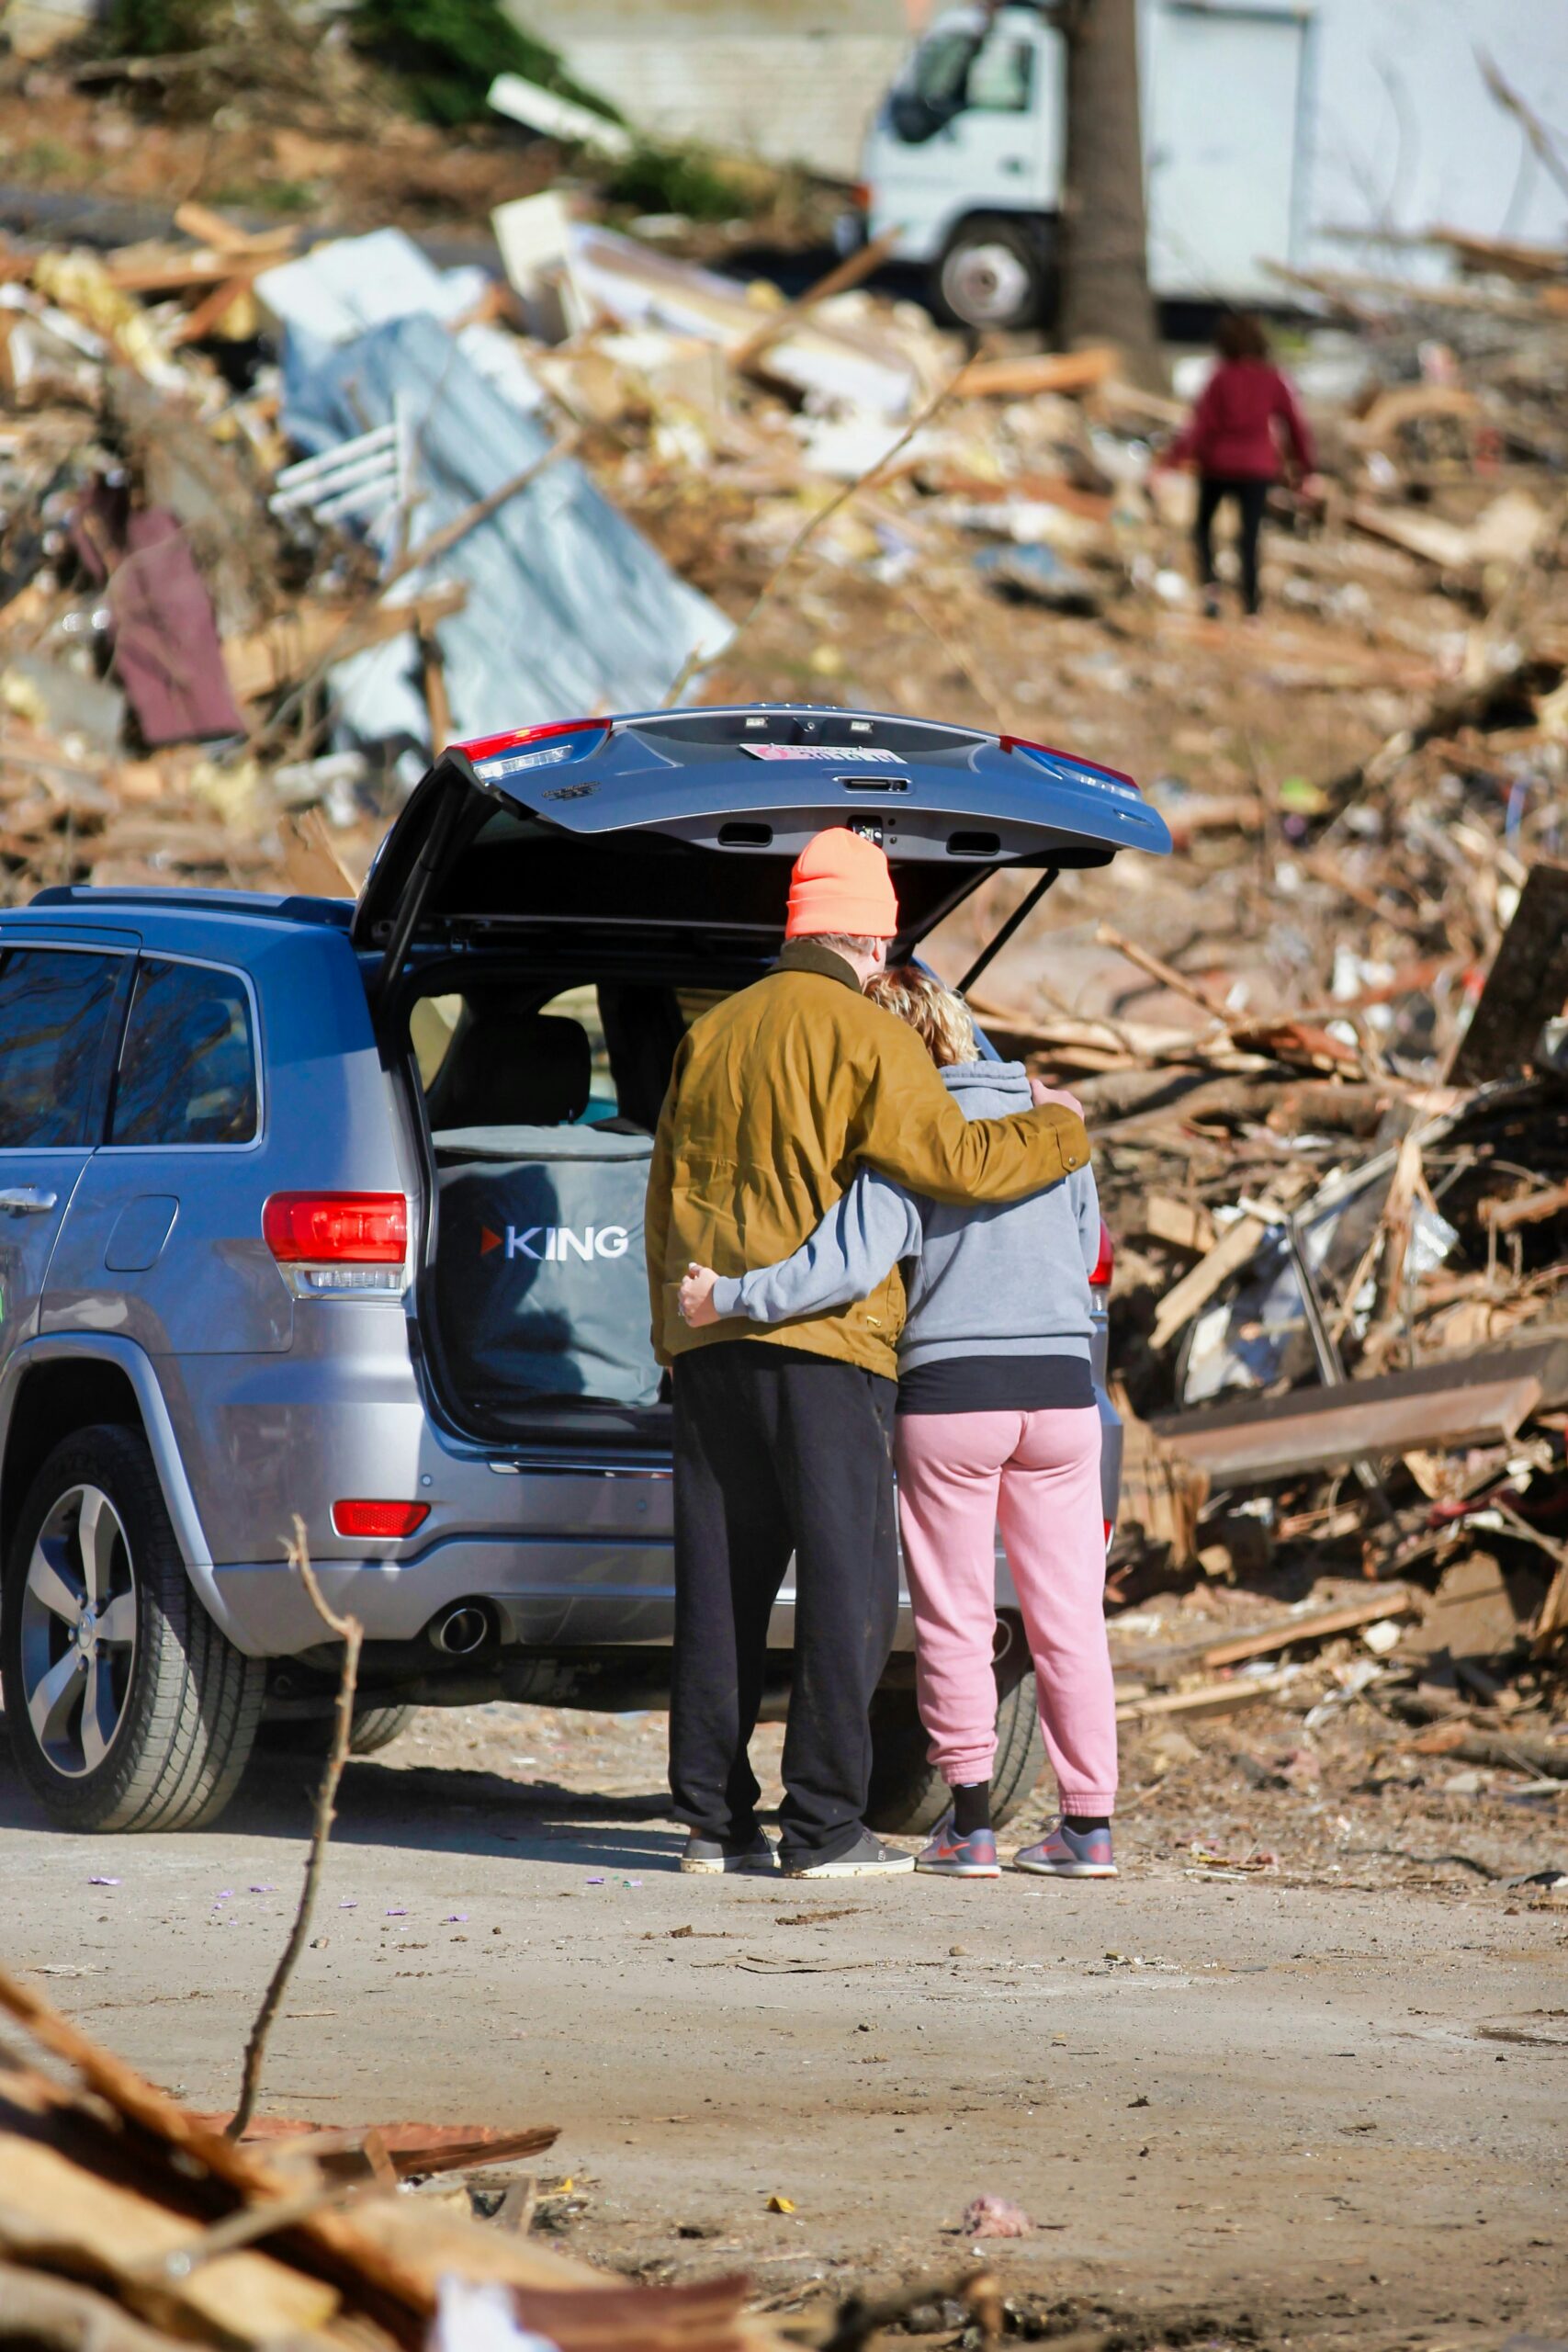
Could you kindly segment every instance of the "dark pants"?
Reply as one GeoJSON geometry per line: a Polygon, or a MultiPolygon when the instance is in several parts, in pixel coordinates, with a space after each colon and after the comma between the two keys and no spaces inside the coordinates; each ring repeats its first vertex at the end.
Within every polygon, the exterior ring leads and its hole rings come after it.
{"type": "Polygon", "coordinates": [[[1207,589],[1213,584],[1213,526],[1219,505],[1226,499],[1235,500],[1239,521],[1238,546],[1245,610],[1251,615],[1258,610],[1258,541],[1269,484],[1266,479],[1202,474],[1200,479],[1194,532],[1201,585],[1207,589]]]}
{"type": "Polygon", "coordinates": [[[743,1840],[754,1833],[759,1789],[746,1753],[763,1692],[769,1620],[793,1550],[796,1597],[792,1692],[783,1761],[782,1849],[785,1855],[831,1860],[855,1843],[867,1799],[871,1760],[868,1711],[897,1622],[897,1559],[890,1447],[897,1384],[841,1362],[761,1341],[725,1341],[682,1354],[674,1367],[676,1611],[671,1729],[671,1781],[676,1815],[705,1838],[743,1840]]]}

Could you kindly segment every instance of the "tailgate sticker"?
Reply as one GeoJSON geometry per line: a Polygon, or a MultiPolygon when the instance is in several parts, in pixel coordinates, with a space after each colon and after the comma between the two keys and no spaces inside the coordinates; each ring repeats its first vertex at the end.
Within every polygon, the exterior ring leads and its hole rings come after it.
{"type": "Polygon", "coordinates": [[[863,745],[836,747],[822,745],[786,745],[765,742],[744,742],[739,747],[751,756],[763,760],[784,761],[817,761],[840,764],[855,763],[880,764],[904,764],[889,748],[863,745]]]}

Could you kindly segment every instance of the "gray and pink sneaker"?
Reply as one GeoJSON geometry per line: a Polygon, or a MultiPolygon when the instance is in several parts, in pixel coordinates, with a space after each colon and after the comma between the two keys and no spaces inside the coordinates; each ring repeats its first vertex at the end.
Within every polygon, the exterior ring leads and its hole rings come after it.
{"type": "Polygon", "coordinates": [[[1067,1878],[1110,1878],[1118,1876],[1110,1827],[1074,1832],[1060,1819],[1043,1840],[1016,1853],[1012,1867],[1025,1872],[1067,1878]]]}
{"type": "Polygon", "coordinates": [[[963,1838],[956,1835],[953,1812],[949,1811],[915,1862],[917,1871],[964,1878],[998,1878],[1000,1874],[994,1833],[988,1826],[976,1829],[963,1838]]]}

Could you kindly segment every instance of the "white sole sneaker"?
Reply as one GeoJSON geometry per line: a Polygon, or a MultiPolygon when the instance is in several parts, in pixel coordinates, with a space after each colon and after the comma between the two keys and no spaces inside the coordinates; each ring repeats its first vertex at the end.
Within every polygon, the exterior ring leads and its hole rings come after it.
{"type": "Polygon", "coordinates": [[[1015,1860],[1012,1867],[1022,1873],[1068,1879],[1111,1879],[1120,1875],[1117,1866],[1087,1863],[1054,1864],[1015,1860]]]}
{"type": "Polygon", "coordinates": [[[912,1872],[915,1867],[913,1856],[897,1855],[874,1860],[859,1858],[852,1854],[842,1858],[801,1868],[786,1869],[784,1874],[791,1879],[818,1879],[897,1875],[912,1872]]]}
{"type": "Polygon", "coordinates": [[[725,1875],[776,1875],[779,1868],[775,1855],[749,1854],[712,1859],[682,1859],[679,1868],[683,1874],[725,1875]]]}

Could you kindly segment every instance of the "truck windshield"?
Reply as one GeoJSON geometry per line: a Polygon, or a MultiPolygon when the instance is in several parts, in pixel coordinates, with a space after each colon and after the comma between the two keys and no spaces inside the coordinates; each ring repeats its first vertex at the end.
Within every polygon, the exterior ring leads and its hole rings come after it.
{"type": "Polygon", "coordinates": [[[985,25],[961,24],[936,30],[919,45],[911,62],[908,80],[893,94],[890,111],[894,130],[908,143],[921,143],[963,111],[1026,112],[1032,104],[1033,49],[1026,38],[985,25]]]}

